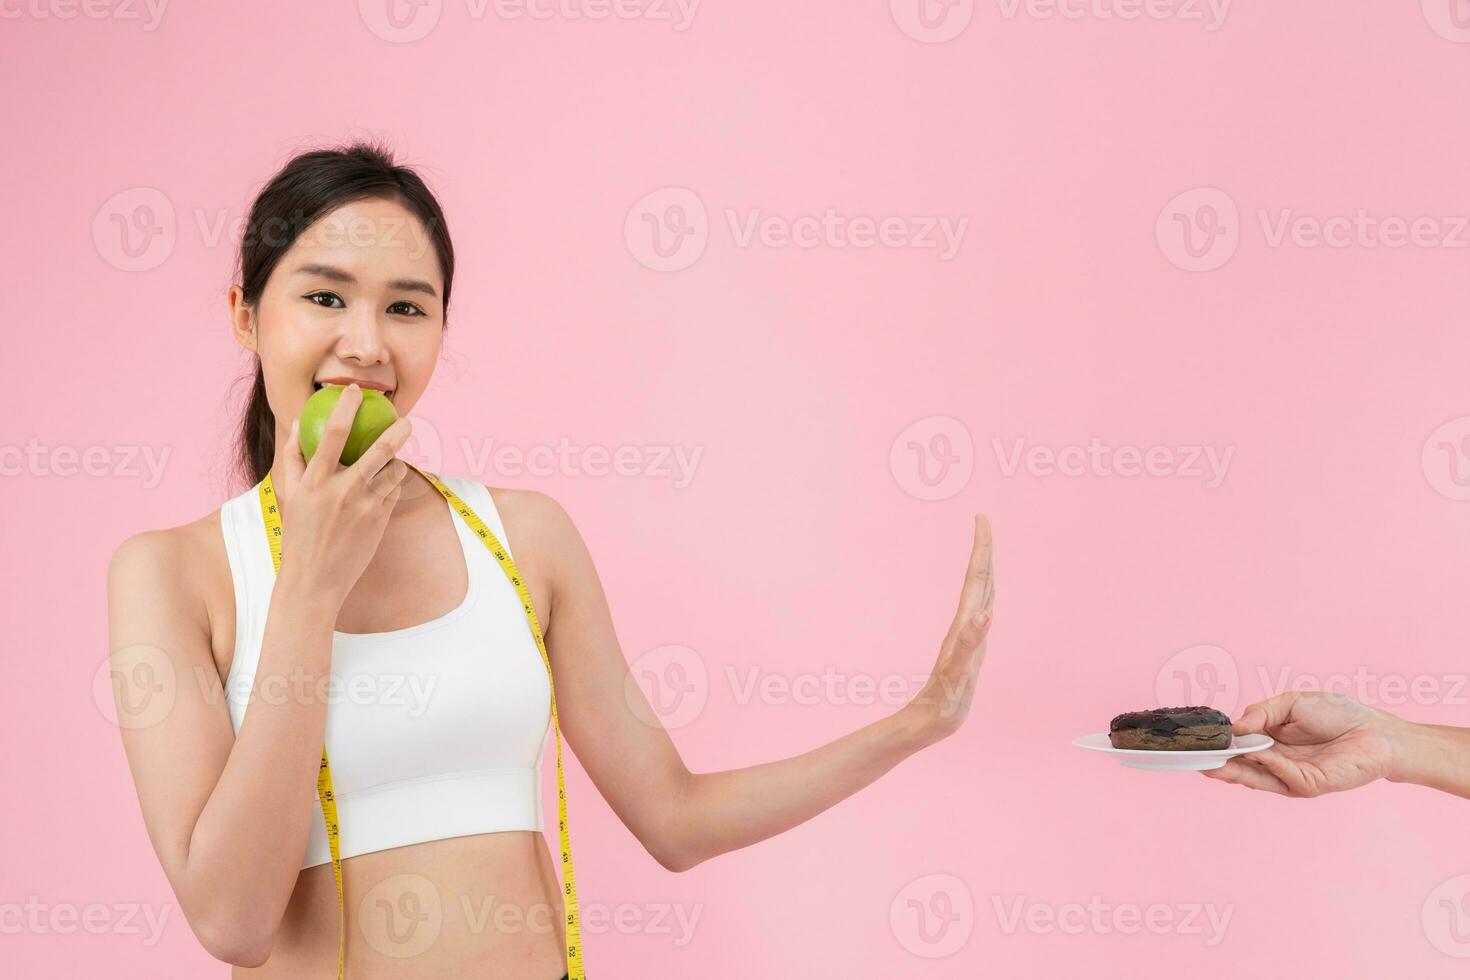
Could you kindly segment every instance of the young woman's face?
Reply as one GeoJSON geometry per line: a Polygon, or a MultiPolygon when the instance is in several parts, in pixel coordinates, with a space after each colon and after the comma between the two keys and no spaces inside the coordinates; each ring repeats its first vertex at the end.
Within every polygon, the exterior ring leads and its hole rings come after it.
{"type": "Polygon", "coordinates": [[[426,388],[440,353],[444,320],[443,285],[437,254],[426,229],[412,213],[394,201],[366,200],[349,203],[319,218],[296,239],[275,266],[254,311],[242,305],[239,285],[232,287],[230,299],[236,339],[261,358],[268,399],[277,422],[277,446],[313,391],[327,380],[383,389],[400,416],[407,414],[426,388]]]}

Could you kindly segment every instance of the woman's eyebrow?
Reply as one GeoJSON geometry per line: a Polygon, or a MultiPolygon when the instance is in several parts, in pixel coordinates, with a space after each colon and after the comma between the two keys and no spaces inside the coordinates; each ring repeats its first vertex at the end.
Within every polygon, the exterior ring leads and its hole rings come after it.
{"type": "MultiPolygon", "coordinates": [[[[316,263],[306,263],[294,270],[294,274],[312,275],[347,284],[357,284],[356,278],[344,270],[332,266],[316,263]]],[[[422,280],[401,279],[390,281],[387,285],[389,289],[394,290],[422,292],[437,299],[437,294],[434,288],[428,283],[422,280]]]]}

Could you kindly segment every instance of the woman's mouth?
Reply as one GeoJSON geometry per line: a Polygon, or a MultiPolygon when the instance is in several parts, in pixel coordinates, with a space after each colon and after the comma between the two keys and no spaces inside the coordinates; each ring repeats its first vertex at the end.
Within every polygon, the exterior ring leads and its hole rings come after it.
{"type": "MultiPolygon", "coordinates": [[[[389,389],[384,391],[359,383],[359,387],[363,390],[380,390],[383,395],[391,402],[395,393],[395,389],[389,389]]],[[[346,386],[345,382],[331,381],[324,382],[317,380],[313,380],[313,391],[319,391],[328,384],[336,384],[346,386]]]]}

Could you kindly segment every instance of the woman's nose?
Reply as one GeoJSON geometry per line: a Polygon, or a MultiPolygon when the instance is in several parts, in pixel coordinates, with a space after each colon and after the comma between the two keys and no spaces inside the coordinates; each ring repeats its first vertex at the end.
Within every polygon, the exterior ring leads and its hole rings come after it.
{"type": "Polygon", "coordinates": [[[351,357],[367,363],[372,363],[383,360],[386,354],[383,325],[375,310],[362,306],[353,316],[343,318],[343,334],[338,343],[338,354],[344,358],[351,357]]]}

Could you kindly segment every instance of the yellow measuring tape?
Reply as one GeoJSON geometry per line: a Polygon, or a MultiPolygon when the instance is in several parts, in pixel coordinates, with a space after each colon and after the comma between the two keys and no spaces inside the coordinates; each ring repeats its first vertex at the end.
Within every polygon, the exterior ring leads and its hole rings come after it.
{"type": "MultiPolygon", "coordinates": [[[[566,922],[567,961],[569,980],[585,980],[576,889],[574,877],[564,781],[561,743],[550,661],[529,592],[514,561],[498,539],[468,505],[434,475],[404,462],[431,483],[491,551],[516,590],[547,671],[551,697],[550,702],[556,745],[560,845],[566,922]]],[[[339,838],[339,824],[325,745],[319,769],[317,786],[329,842],[339,910],[338,980],[343,980],[345,973],[345,912],[339,838]]],[[[271,476],[269,471],[259,485],[258,493],[274,570],[278,576],[281,562],[282,528],[279,510],[271,476]]]]}

